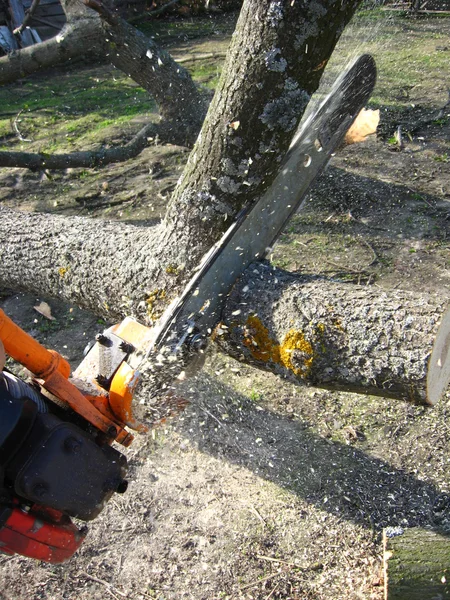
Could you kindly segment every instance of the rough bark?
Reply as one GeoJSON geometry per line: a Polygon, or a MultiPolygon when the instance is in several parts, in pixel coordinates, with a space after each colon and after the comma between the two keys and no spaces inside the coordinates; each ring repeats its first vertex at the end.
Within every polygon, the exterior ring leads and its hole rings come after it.
{"type": "Polygon", "coordinates": [[[31,46],[15,51],[0,59],[0,84],[5,84],[27,76],[40,70],[65,63],[81,56],[88,58],[95,57],[98,37],[98,30],[96,25],[90,21],[75,21],[68,23],[56,37],[36,45],[31,46]]]}
{"type": "MultiPolygon", "coordinates": [[[[403,399],[418,403],[435,403],[445,390],[448,380],[448,355],[444,357],[446,379],[434,396],[428,389],[429,359],[445,308],[438,298],[395,291],[385,292],[378,289],[331,282],[324,279],[300,278],[262,264],[255,264],[244,275],[231,294],[224,311],[223,320],[226,328],[219,328],[216,338],[222,350],[239,359],[287,378],[296,383],[403,399]]],[[[170,264],[164,265],[154,259],[160,243],[160,228],[147,229],[110,222],[99,222],[84,218],[69,219],[40,214],[22,214],[2,208],[0,212],[0,281],[2,286],[14,289],[33,289],[43,294],[68,298],[100,314],[116,319],[130,314],[148,322],[158,315],[155,311],[158,299],[168,299],[163,288],[155,287],[154,277],[158,271],[175,284],[179,278],[170,264]]]]}
{"type": "MultiPolygon", "coordinates": [[[[175,249],[172,239],[191,238],[197,241],[195,252],[197,260],[228,226],[232,217],[247,203],[255,200],[272,182],[312,93],[316,90],[327,62],[346,24],[350,19],[360,2],[356,0],[348,2],[274,2],[270,0],[247,0],[243,6],[215,95],[180,184],[173,195],[166,219],[166,237],[169,249],[175,249]]],[[[172,263],[184,262],[184,255],[179,252],[171,256],[172,263]]]]}
{"type": "Polygon", "coordinates": [[[391,528],[383,531],[384,557],[385,600],[432,600],[450,598],[450,537],[448,531],[436,531],[417,528],[395,530],[391,528]]]}
{"type": "Polygon", "coordinates": [[[418,404],[435,404],[445,391],[448,378],[443,389],[429,385],[430,369],[438,368],[435,362],[430,360],[437,333],[446,311],[446,304],[439,298],[398,291],[386,291],[375,288],[344,284],[322,278],[300,277],[273,268],[266,264],[255,264],[244,275],[236,285],[227,303],[223,316],[224,327],[219,329],[216,338],[221,349],[238,359],[275,373],[296,383],[331,389],[365,393],[403,399],[418,404]]]}
{"type": "Polygon", "coordinates": [[[158,228],[147,229],[122,224],[75,217],[70,219],[40,213],[32,214],[17,212],[1,207],[0,212],[0,284],[2,288],[36,290],[37,293],[68,299],[97,313],[114,318],[120,318],[127,314],[134,314],[146,320],[147,300],[155,289],[152,280],[158,268],[153,258],[154,252],[158,246],[158,228]]]}

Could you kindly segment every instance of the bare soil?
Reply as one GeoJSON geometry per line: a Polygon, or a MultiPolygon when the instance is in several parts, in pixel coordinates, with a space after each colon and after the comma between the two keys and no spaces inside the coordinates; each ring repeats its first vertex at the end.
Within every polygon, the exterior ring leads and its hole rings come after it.
{"type": "MultiPolygon", "coordinates": [[[[387,526],[431,526],[450,531],[449,393],[435,408],[416,407],[386,399],[297,387],[229,359],[211,349],[203,372],[179,391],[191,403],[182,414],[139,437],[127,453],[130,466],[128,492],[114,497],[97,520],[91,523],[86,543],[72,560],[61,566],[42,565],[19,557],[0,558],[0,599],[170,599],[189,598],[197,600],[227,599],[380,600],[383,596],[381,566],[381,530],[387,526]]],[[[272,262],[289,270],[327,274],[347,281],[384,288],[396,287],[439,295],[446,304],[449,292],[450,174],[450,109],[438,120],[435,113],[447,102],[446,76],[432,78],[426,86],[390,88],[392,102],[384,103],[379,137],[339,151],[312,193],[306,209],[292,220],[273,253],[272,262]],[[401,122],[405,147],[400,151],[391,137],[401,122]],[[396,103],[394,95],[405,93],[408,98],[396,103]]],[[[130,162],[81,175],[78,171],[47,175],[18,170],[0,170],[0,200],[9,206],[123,220],[149,226],[160,218],[187,156],[186,149],[155,145],[130,162]]],[[[47,321],[32,309],[38,298],[5,291],[0,304],[5,311],[46,345],[60,351],[75,365],[81,360],[83,347],[105,324],[78,308],[49,299],[56,321],[47,321]]],[[[403,47],[416,42],[422,30],[423,43],[449,49],[449,19],[438,19],[425,22],[377,21],[377,37],[382,40],[395,25],[403,47]]],[[[368,48],[382,59],[388,49],[366,35],[368,48]]],[[[346,35],[365,39],[361,28],[346,35]]],[[[381,70],[379,87],[386,85],[381,70]]]]}

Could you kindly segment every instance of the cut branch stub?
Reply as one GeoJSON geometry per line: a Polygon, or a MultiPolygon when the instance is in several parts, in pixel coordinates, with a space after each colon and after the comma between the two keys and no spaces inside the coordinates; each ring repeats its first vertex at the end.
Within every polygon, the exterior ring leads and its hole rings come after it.
{"type": "Polygon", "coordinates": [[[427,388],[428,400],[431,404],[435,404],[446,391],[450,378],[450,358],[449,354],[450,346],[450,310],[448,310],[443,317],[438,331],[430,359],[427,378],[427,388]]]}
{"type": "Polygon", "coordinates": [[[448,355],[445,350],[450,318],[438,298],[397,291],[390,291],[341,283],[317,277],[298,277],[263,264],[255,264],[248,269],[235,287],[227,303],[223,316],[225,328],[219,328],[216,338],[221,348],[236,358],[282,376],[296,383],[331,389],[397,398],[420,404],[435,404],[447,388],[450,370],[448,355]]]}

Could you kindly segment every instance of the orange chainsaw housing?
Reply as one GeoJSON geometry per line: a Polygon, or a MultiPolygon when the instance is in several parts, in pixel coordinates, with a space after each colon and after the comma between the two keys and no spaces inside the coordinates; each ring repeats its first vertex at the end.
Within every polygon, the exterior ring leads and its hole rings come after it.
{"type": "MultiPolygon", "coordinates": [[[[47,349],[20,328],[0,308],[0,376],[4,367],[5,353],[28,369],[51,405],[53,397],[60,406],[66,406],[70,414],[76,413],[85,424],[86,430],[93,426],[96,433],[93,438],[100,446],[109,445],[116,441],[124,446],[129,446],[134,438],[127,428],[145,432],[148,428],[135,420],[132,414],[132,400],[139,377],[138,367],[152,339],[151,330],[131,319],[127,319],[99,335],[96,342],[72,376],[68,362],[56,352],[47,349]],[[108,371],[109,379],[102,374],[101,368],[105,363],[113,367],[108,371]],[[105,354],[113,344],[114,355],[105,354]]],[[[36,503],[31,496],[13,491],[5,501],[0,493],[0,553],[17,554],[52,563],[60,563],[70,558],[81,545],[86,535],[87,528],[78,529],[71,520],[70,515],[85,519],[94,518],[58,509],[36,503]]],[[[65,460],[56,443],[49,460],[55,468],[62,468],[65,460]]],[[[121,493],[127,488],[122,481],[115,491],[121,493]]],[[[80,435],[78,443],[85,449],[87,441],[80,435]]],[[[0,492],[3,468],[0,460],[0,492]]],[[[81,463],[66,463],[74,465],[88,462],[85,455],[81,463]]],[[[56,483],[52,478],[51,485],[56,483]]],[[[7,412],[5,404],[3,410],[7,412]]]]}

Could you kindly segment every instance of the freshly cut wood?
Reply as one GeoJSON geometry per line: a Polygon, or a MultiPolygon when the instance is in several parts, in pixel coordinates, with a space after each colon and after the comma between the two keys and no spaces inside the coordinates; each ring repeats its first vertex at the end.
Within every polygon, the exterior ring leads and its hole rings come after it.
{"type": "Polygon", "coordinates": [[[450,339],[450,316],[441,298],[411,293],[343,283],[319,277],[296,276],[264,264],[255,264],[246,271],[232,292],[223,315],[224,327],[219,328],[216,338],[221,348],[236,358],[282,376],[296,383],[336,390],[350,391],[401,399],[420,404],[435,404],[446,390],[450,377],[448,344],[450,339]]]}
{"type": "Polygon", "coordinates": [[[436,531],[418,528],[403,530],[399,528],[388,528],[383,531],[385,600],[443,600],[450,597],[450,532],[436,531]]]}
{"type": "Polygon", "coordinates": [[[380,118],[380,110],[362,109],[345,135],[344,144],[349,145],[364,141],[368,136],[376,133],[380,118]]]}

